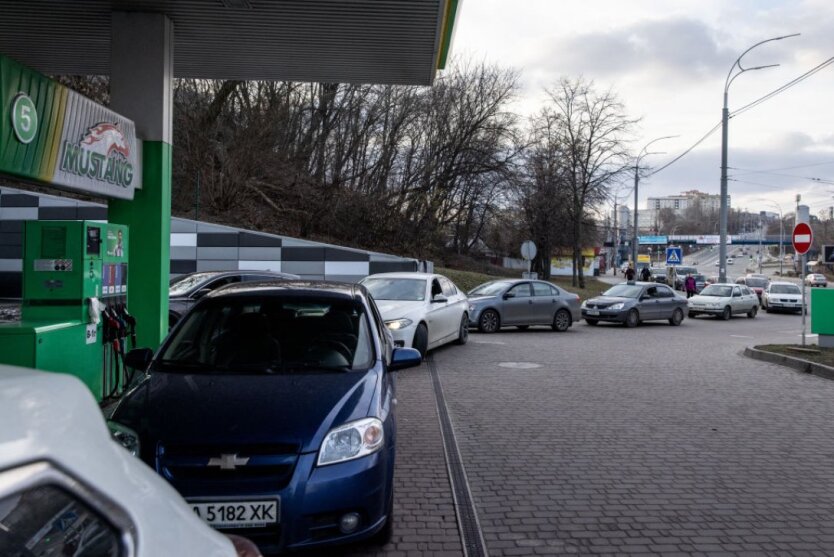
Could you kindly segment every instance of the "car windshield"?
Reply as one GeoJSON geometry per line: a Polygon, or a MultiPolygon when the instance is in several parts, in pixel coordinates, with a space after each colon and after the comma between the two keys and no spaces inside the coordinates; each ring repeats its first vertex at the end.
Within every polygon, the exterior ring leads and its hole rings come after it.
{"type": "Polygon", "coordinates": [[[693,277],[696,281],[697,282],[704,282],[705,280],[705,276],[700,274],[695,274],[697,275],[693,275],[693,277]]]}
{"type": "Polygon", "coordinates": [[[214,273],[195,273],[172,279],[169,285],[169,296],[172,297],[184,296],[196,286],[206,281],[216,274],[214,273]]]}
{"type": "Polygon", "coordinates": [[[369,291],[376,300],[422,301],[425,301],[426,287],[426,279],[394,278],[383,278],[367,278],[361,282],[369,291]]]}
{"type": "Polygon", "coordinates": [[[363,305],[353,300],[322,297],[265,296],[261,297],[221,297],[204,301],[186,316],[153,364],[152,370],[202,374],[213,373],[227,374],[344,371],[367,369],[372,363],[372,347],[368,324],[363,305]]]}
{"type": "Polygon", "coordinates": [[[634,298],[639,298],[643,288],[639,285],[627,284],[620,284],[614,286],[606,291],[602,295],[615,297],[634,298]]]}
{"type": "Polygon", "coordinates": [[[794,285],[784,284],[776,284],[770,286],[770,293],[775,294],[793,294],[797,295],[801,294],[799,287],[794,285]]]}
{"type": "Polygon", "coordinates": [[[468,296],[493,296],[498,294],[511,285],[512,283],[508,281],[495,281],[483,284],[475,288],[468,292],[468,296]]]}
{"type": "Polygon", "coordinates": [[[679,275],[683,275],[692,274],[696,273],[696,269],[692,267],[677,267],[676,272],[679,275]]]}
{"type": "Polygon", "coordinates": [[[701,292],[700,296],[725,297],[729,297],[732,295],[732,291],[733,287],[728,285],[709,285],[701,292]]]}
{"type": "Polygon", "coordinates": [[[767,286],[768,281],[766,279],[751,277],[746,278],[746,285],[750,287],[763,288],[767,286]]]}

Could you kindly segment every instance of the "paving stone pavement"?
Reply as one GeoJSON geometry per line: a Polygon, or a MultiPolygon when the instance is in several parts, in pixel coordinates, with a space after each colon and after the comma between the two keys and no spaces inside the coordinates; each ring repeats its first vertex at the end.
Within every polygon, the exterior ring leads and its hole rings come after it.
{"type": "Polygon", "coordinates": [[[708,319],[686,320],[681,328],[650,324],[635,329],[577,324],[568,333],[558,334],[545,329],[472,336],[469,346],[437,350],[435,356],[490,555],[599,554],[832,555],[834,546],[834,382],[744,358],[738,353],[753,337],[796,336],[793,316],[769,316],[755,320],[735,319],[726,323],[708,319]],[[501,362],[527,362],[541,365],[530,370],[501,367],[501,362]]]}
{"type": "Polygon", "coordinates": [[[397,372],[397,412],[398,438],[395,480],[394,533],[390,543],[382,547],[375,547],[369,544],[335,550],[333,555],[377,555],[409,557],[426,555],[439,556],[460,556],[462,552],[442,441],[433,388],[427,365],[397,372]]]}
{"type": "MultiPolygon", "coordinates": [[[[798,342],[799,316],[761,315],[757,319],[735,318],[727,323],[710,319],[685,320],[681,327],[650,323],[634,329],[578,324],[562,335],[544,328],[471,336],[468,346],[443,348],[433,352],[490,555],[585,555],[608,554],[682,555],[834,555],[834,382],[741,357],[744,346],[768,342],[798,342]],[[539,366],[528,369],[501,366],[520,362],[539,366]]],[[[391,544],[379,549],[367,545],[339,550],[338,555],[461,555],[431,382],[426,366],[398,373],[399,423],[395,536],[391,544]]]]}

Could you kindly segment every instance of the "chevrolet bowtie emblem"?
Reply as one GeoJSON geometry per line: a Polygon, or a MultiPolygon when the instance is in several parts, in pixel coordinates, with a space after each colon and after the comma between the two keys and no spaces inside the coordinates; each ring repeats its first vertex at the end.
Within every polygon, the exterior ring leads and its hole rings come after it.
{"type": "Polygon", "coordinates": [[[219,458],[215,457],[211,458],[206,466],[217,466],[223,470],[233,470],[240,466],[246,466],[249,461],[249,457],[240,457],[236,454],[222,454],[219,458]]]}

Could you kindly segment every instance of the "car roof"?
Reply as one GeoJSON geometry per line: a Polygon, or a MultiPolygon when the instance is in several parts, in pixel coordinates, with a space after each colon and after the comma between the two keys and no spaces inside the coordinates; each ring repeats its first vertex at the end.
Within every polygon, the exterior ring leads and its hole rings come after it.
{"type": "Polygon", "coordinates": [[[435,273],[413,272],[389,272],[385,273],[375,273],[365,278],[392,278],[415,279],[424,279],[440,277],[443,275],[433,274],[435,273]]]}
{"type": "Polygon", "coordinates": [[[330,281],[297,280],[263,280],[227,285],[206,295],[205,298],[221,298],[237,296],[261,296],[292,295],[337,297],[347,299],[353,299],[359,296],[364,297],[366,291],[363,286],[351,283],[330,281]]]}
{"type": "Polygon", "coordinates": [[[769,286],[780,285],[789,285],[796,286],[798,289],[799,287],[800,286],[792,282],[786,281],[771,281],[769,286]]]}

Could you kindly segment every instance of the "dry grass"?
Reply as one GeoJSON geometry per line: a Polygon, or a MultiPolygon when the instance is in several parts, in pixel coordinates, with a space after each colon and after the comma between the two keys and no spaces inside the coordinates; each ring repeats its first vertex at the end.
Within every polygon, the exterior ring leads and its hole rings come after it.
{"type": "MultiPolygon", "coordinates": [[[[467,292],[482,283],[502,278],[521,278],[521,271],[505,270],[496,271],[496,274],[490,274],[446,268],[436,267],[436,272],[445,275],[450,279],[461,289],[467,292]]],[[[582,289],[572,286],[570,277],[552,277],[550,282],[570,292],[578,294],[582,300],[596,296],[611,286],[593,277],[586,277],[586,288],[582,289]]]]}
{"type": "Polygon", "coordinates": [[[798,358],[825,365],[834,367],[834,348],[821,348],[817,346],[783,345],[771,344],[765,345],[754,346],[755,349],[798,358]]]}

